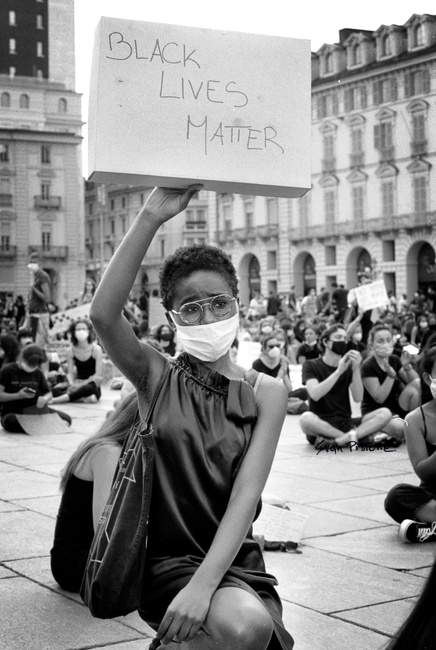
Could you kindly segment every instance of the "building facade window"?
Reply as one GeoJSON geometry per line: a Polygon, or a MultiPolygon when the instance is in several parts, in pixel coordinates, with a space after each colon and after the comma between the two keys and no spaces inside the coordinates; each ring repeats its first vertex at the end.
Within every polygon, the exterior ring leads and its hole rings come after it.
{"type": "Polygon", "coordinates": [[[14,78],[16,73],[16,67],[12,66],[10,66],[9,69],[9,74],[10,78],[14,78]]]}
{"type": "Polygon", "coordinates": [[[395,213],[395,181],[391,179],[387,179],[382,181],[381,188],[381,198],[382,216],[388,217],[392,217],[395,213]]]}
{"type": "Polygon", "coordinates": [[[254,209],[253,202],[254,201],[250,200],[248,201],[244,201],[244,210],[245,226],[247,229],[251,229],[253,227],[254,223],[254,209]]]}
{"type": "Polygon", "coordinates": [[[0,102],[1,107],[8,108],[11,106],[11,98],[9,93],[5,92],[4,91],[1,95],[0,102]]]}
{"type": "Polygon", "coordinates": [[[278,198],[267,198],[266,202],[267,212],[267,216],[268,224],[278,224],[278,198]]]}
{"type": "Polygon", "coordinates": [[[49,199],[50,197],[50,183],[46,182],[42,182],[40,187],[41,189],[41,198],[44,199],[49,199]]]}
{"type": "Polygon", "coordinates": [[[417,143],[425,142],[426,138],[426,116],[424,112],[416,112],[412,114],[412,133],[413,141],[417,143]]]}
{"type": "Polygon", "coordinates": [[[227,234],[231,232],[232,228],[232,208],[231,204],[224,204],[223,207],[223,222],[224,232],[227,234]]]}
{"type": "Polygon", "coordinates": [[[324,61],[324,72],[325,74],[329,74],[333,72],[333,53],[329,52],[325,54],[324,61]]]}
{"type": "Polygon", "coordinates": [[[316,103],[316,115],[317,119],[322,119],[330,116],[337,115],[339,111],[339,105],[338,94],[335,92],[317,96],[316,103]]]}
{"type": "Polygon", "coordinates": [[[361,65],[362,61],[362,53],[360,44],[356,43],[351,48],[351,62],[350,60],[351,66],[361,65]]]}
{"type": "Polygon", "coordinates": [[[373,82],[373,101],[374,105],[379,105],[384,103],[388,103],[397,101],[398,97],[398,88],[397,81],[395,77],[390,77],[392,78],[380,79],[373,82]]]}
{"type": "Polygon", "coordinates": [[[9,54],[15,55],[17,53],[16,50],[16,39],[12,38],[10,38],[9,41],[9,54]]]}
{"type": "Polygon", "coordinates": [[[160,257],[165,257],[165,239],[160,239],[160,257]]]}
{"type": "Polygon", "coordinates": [[[421,24],[414,26],[413,33],[412,42],[414,48],[423,46],[425,44],[424,39],[424,29],[422,24],[421,24]]]}
{"type": "Polygon", "coordinates": [[[110,222],[110,227],[111,235],[114,235],[115,233],[115,221],[113,218],[110,222]]]}
{"type": "Polygon", "coordinates": [[[381,56],[384,57],[390,56],[392,54],[391,41],[389,34],[386,34],[382,36],[381,41],[381,56]]]}
{"type": "Polygon", "coordinates": [[[2,222],[0,230],[0,247],[1,251],[6,252],[10,251],[11,243],[11,227],[10,223],[2,222]]]}
{"type": "Polygon", "coordinates": [[[413,199],[414,209],[415,213],[419,214],[423,214],[427,212],[427,202],[428,198],[427,193],[427,178],[421,175],[413,177],[413,199]]]}
{"type": "Polygon", "coordinates": [[[111,199],[110,204],[110,209],[112,212],[115,208],[115,200],[113,199],[111,199]]]}
{"type": "Polygon", "coordinates": [[[44,50],[43,43],[39,41],[36,45],[36,56],[40,58],[43,58],[44,56],[44,50]]]}
{"type": "Polygon", "coordinates": [[[64,98],[60,98],[58,104],[58,112],[61,113],[67,113],[67,100],[64,98]]]}
{"type": "Polygon", "coordinates": [[[9,162],[9,145],[0,143],[0,162],[9,162]]]}
{"type": "Polygon", "coordinates": [[[42,29],[44,28],[43,21],[43,16],[39,14],[37,14],[36,17],[36,25],[37,29],[42,29]]]}
{"type": "Polygon", "coordinates": [[[14,11],[9,11],[9,26],[16,26],[16,12],[14,11]]]}
{"type": "Polygon", "coordinates": [[[350,88],[346,88],[344,92],[344,111],[347,112],[360,109],[365,109],[367,106],[367,89],[365,85],[361,85],[354,87],[350,88]]]}
{"type": "Polygon", "coordinates": [[[365,208],[365,189],[363,185],[353,185],[351,189],[352,195],[352,208],[353,220],[361,222],[364,218],[365,208]]]}
{"type": "Polygon", "coordinates": [[[405,96],[410,97],[421,94],[430,94],[430,73],[428,69],[423,69],[419,70],[410,71],[405,73],[404,81],[405,89],[405,96]]]}
{"type": "Polygon", "coordinates": [[[30,104],[30,100],[28,95],[26,94],[22,94],[21,93],[19,102],[20,108],[25,109],[29,109],[30,104]]]}
{"type": "Polygon", "coordinates": [[[374,126],[374,149],[381,151],[389,151],[393,149],[393,125],[391,121],[385,121],[374,126]]]}
{"type": "Polygon", "coordinates": [[[52,235],[51,226],[50,224],[46,224],[42,226],[41,236],[41,240],[42,250],[45,251],[49,251],[51,250],[52,242],[52,235]]]}
{"type": "Polygon", "coordinates": [[[50,146],[46,145],[42,145],[41,148],[41,163],[44,164],[50,164],[51,162],[51,151],[50,146]]]}
{"type": "Polygon", "coordinates": [[[326,224],[330,224],[334,222],[336,217],[336,189],[326,189],[324,192],[324,200],[325,220],[326,224]]]}
{"type": "Polygon", "coordinates": [[[277,252],[275,251],[267,251],[267,270],[276,270],[277,268],[277,252]]]}
{"type": "Polygon", "coordinates": [[[122,208],[125,208],[126,206],[126,198],[124,197],[122,197],[122,208]]]}
{"type": "Polygon", "coordinates": [[[302,228],[306,227],[309,223],[310,217],[310,193],[308,193],[299,199],[299,227],[302,228]]]}

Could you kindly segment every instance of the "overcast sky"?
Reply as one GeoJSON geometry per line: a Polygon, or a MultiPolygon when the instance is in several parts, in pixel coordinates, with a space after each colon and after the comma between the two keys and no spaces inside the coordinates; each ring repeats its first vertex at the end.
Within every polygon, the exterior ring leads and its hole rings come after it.
{"type": "MultiPolygon", "coordinates": [[[[82,110],[83,121],[87,120],[88,92],[94,30],[101,16],[121,17],[137,20],[265,34],[307,39],[311,41],[311,51],[316,51],[325,43],[337,42],[340,28],[375,30],[382,24],[403,24],[415,13],[420,14],[425,13],[436,14],[435,0],[365,0],[361,2],[350,0],[267,0],[262,3],[251,3],[247,0],[218,0],[211,2],[198,0],[75,0],[76,74],[76,91],[83,93],[82,110]]],[[[86,126],[83,133],[86,139],[86,126]]],[[[86,176],[86,166],[83,170],[86,176]]]]}

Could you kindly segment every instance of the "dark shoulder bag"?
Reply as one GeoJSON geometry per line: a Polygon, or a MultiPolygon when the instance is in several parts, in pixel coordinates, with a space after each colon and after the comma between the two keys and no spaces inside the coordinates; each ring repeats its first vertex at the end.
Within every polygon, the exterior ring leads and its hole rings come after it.
{"type": "Polygon", "coordinates": [[[155,403],[168,371],[168,365],[162,373],[157,388],[151,397],[143,422],[136,419],[123,445],[118,468],[108,500],[98,523],[88,558],[80,591],[80,595],[94,617],[101,618],[111,618],[126,615],[138,609],[141,597],[146,550],[147,529],[152,487],[154,451],[153,428],[151,422],[151,416],[155,403]]]}

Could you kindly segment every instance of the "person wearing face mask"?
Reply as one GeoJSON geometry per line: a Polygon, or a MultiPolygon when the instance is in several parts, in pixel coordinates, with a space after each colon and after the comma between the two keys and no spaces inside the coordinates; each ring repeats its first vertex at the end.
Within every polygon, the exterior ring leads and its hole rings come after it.
{"type": "Polygon", "coordinates": [[[287,357],[283,354],[284,344],[283,334],[278,330],[274,330],[263,337],[261,353],[259,358],[252,362],[252,366],[256,371],[261,372],[282,381],[286,388],[289,394],[292,390],[292,386],[289,375],[289,367],[287,357]]]}
{"type": "MultiPolygon", "coordinates": [[[[238,287],[236,272],[228,256],[218,248],[204,244],[181,248],[165,260],[160,275],[160,293],[169,325],[176,331],[178,344],[184,349],[177,358],[169,358],[137,340],[121,311],[148,248],[160,226],[186,208],[201,185],[185,189],[154,189],[112,258],[98,287],[91,308],[91,319],[105,350],[113,362],[135,387],[142,418],[149,396],[157,396],[152,416],[153,425],[154,467],[141,604],[138,614],[155,630],[162,645],[213,650],[291,650],[293,642],[282,621],[280,600],[274,587],[275,579],[266,573],[260,546],[252,536],[252,525],[271,466],[286,412],[287,390],[276,379],[240,366],[231,359],[230,350],[239,330],[238,287]]],[[[120,519],[128,515],[121,510],[120,519]]]]}
{"type": "Polygon", "coordinates": [[[20,414],[36,415],[50,413],[58,413],[61,418],[71,425],[71,417],[67,414],[48,408],[47,404],[51,401],[52,396],[46,379],[40,367],[47,359],[45,351],[35,344],[30,344],[23,349],[20,360],[4,365],[0,371],[0,403],[2,407],[1,423],[4,429],[13,433],[25,433],[16,416],[20,414]]]}
{"type": "Polygon", "coordinates": [[[411,343],[419,348],[423,347],[423,339],[427,338],[428,334],[429,326],[429,319],[427,314],[421,314],[417,319],[416,325],[413,328],[411,332],[411,343]]]}
{"type": "Polygon", "coordinates": [[[31,329],[34,342],[45,350],[48,345],[48,335],[50,324],[50,316],[48,310],[48,304],[51,299],[51,283],[49,275],[40,267],[40,256],[38,252],[34,252],[29,255],[29,262],[27,266],[32,276],[32,282],[29,293],[28,300],[28,309],[25,327],[29,327],[31,329]]]}
{"type": "Polygon", "coordinates": [[[361,407],[362,415],[366,415],[380,408],[390,409],[391,417],[390,421],[382,428],[385,433],[399,441],[404,440],[404,416],[419,405],[420,393],[419,378],[411,362],[411,358],[407,351],[403,350],[401,358],[393,354],[394,346],[393,334],[391,328],[387,325],[380,323],[373,327],[370,333],[369,341],[372,348],[372,355],[362,363],[361,371],[364,393],[361,407]]]}
{"type": "Polygon", "coordinates": [[[66,352],[68,367],[68,378],[70,386],[62,393],[53,398],[53,403],[60,403],[80,401],[98,401],[101,396],[100,386],[103,378],[102,355],[102,348],[94,341],[95,337],[92,326],[86,319],[79,319],[71,324],[69,330],[71,345],[66,352]]]}
{"type": "Polygon", "coordinates": [[[325,443],[333,443],[342,446],[355,442],[371,439],[374,434],[381,431],[391,418],[389,409],[379,409],[364,416],[360,424],[354,430],[352,423],[349,389],[355,402],[361,402],[363,395],[363,389],[360,372],[361,354],[355,350],[347,350],[347,339],[344,325],[336,324],[326,329],[321,335],[320,342],[324,349],[323,357],[305,362],[302,372],[302,381],[306,386],[309,397],[309,411],[301,415],[300,425],[309,442],[322,449],[325,443]]]}
{"type": "Polygon", "coordinates": [[[400,525],[399,532],[400,539],[406,542],[417,542],[436,541],[436,381],[436,345],[425,351],[419,365],[419,370],[421,385],[421,405],[406,415],[406,422],[405,433],[408,453],[413,469],[420,481],[419,486],[406,484],[399,484],[393,487],[388,493],[385,500],[385,510],[400,525]]]}
{"type": "Polygon", "coordinates": [[[163,324],[158,327],[155,334],[155,338],[160,345],[162,349],[163,353],[171,357],[175,356],[176,352],[176,348],[175,335],[174,330],[167,324],[163,324]]]}
{"type": "Polygon", "coordinates": [[[320,351],[317,344],[317,332],[313,327],[309,326],[304,330],[304,342],[299,348],[297,352],[297,358],[298,364],[303,365],[307,359],[317,359],[320,355],[320,351]]]}

